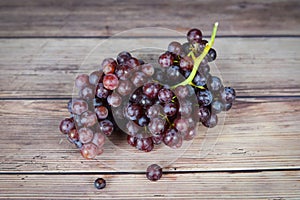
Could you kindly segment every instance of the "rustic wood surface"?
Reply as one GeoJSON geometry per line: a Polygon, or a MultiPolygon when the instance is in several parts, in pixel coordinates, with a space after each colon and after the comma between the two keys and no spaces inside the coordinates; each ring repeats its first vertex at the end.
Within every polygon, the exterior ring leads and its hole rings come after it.
{"type": "Polygon", "coordinates": [[[299,58],[300,46],[300,2],[296,0],[287,1],[281,0],[262,1],[239,0],[219,1],[215,0],[175,1],[88,1],[70,0],[64,1],[50,0],[38,1],[4,0],[0,2],[0,121],[0,199],[211,199],[264,199],[273,200],[300,199],[300,62],[299,58]],[[99,68],[99,63],[104,57],[113,56],[120,50],[132,50],[144,47],[155,47],[161,50],[150,50],[148,58],[155,57],[171,40],[185,41],[184,34],[190,27],[200,27],[208,37],[214,21],[220,21],[220,27],[215,44],[218,56],[212,71],[222,77],[225,84],[236,88],[238,95],[237,101],[229,112],[220,117],[221,125],[208,131],[199,126],[198,137],[173,157],[167,154],[163,148],[154,151],[151,157],[141,153],[136,157],[130,157],[136,151],[125,143],[123,139],[117,136],[111,137],[111,142],[105,145],[106,152],[96,160],[88,161],[83,159],[76,148],[67,142],[66,138],[58,131],[58,123],[67,115],[66,102],[71,98],[74,78],[78,73],[88,73],[99,68]],[[157,182],[150,182],[145,178],[144,171],[149,162],[157,162],[164,167],[163,178],[157,182]],[[98,176],[107,179],[107,187],[100,191],[94,189],[93,182],[98,176]],[[140,29],[145,26],[169,28],[180,33],[160,28],[153,32],[151,28],[140,29]],[[107,41],[107,37],[132,28],[140,28],[131,31],[124,32],[107,41]],[[95,45],[103,44],[93,51],[95,45]]]}

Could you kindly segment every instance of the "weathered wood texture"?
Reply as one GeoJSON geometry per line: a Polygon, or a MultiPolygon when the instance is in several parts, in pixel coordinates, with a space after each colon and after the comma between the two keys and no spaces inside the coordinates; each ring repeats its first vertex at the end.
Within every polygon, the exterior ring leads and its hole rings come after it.
{"type": "MultiPolygon", "coordinates": [[[[0,97],[5,98],[27,98],[36,97],[43,98],[50,97],[54,98],[59,97],[69,97],[72,95],[74,79],[77,74],[82,72],[89,73],[100,68],[101,61],[106,57],[116,57],[117,53],[123,50],[128,50],[133,51],[140,48],[151,47],[161,48],[162,50],[156,50],[153,54],[151,62],[157,63],[156,59],[167,47],[168,43],[174,39],[168,38],[164,39],[152,38],[138,40],[136,39],[115,39],[106,41],[94,39],[32,39],[0,40],[1,73],[0,74],[0,97]],[[96,47],[94,51],[91,50],[96,47]]],[[[299,42],[300,38],[217,38],[215,44],[218,53],[218,57],[215,63],[210,66],[214,74],[221,75],[224,80],[224,84],[232,86],[236,89],[239,96],[271,96],[278,95],[283,96],[296,95],[300,95],[300,62],[298,54],[300,50],[299,42]]],[[[177,40],[184,42],[185,38],[183,37],[177,40]]],[[[134,54],[138,56],[140,51],[136,50],[134,54]]]]}
{"type": "MultiPolygon", "coordinates": [[[[25,2],[20,0],[0,1],[0,36],[4,37],[33,36],[110,36],[121,31],[148,26],[168,28],[184,32],[193,27],[201,27],[205,34],[209,35],[212,25],[215,21],[219,21],[221,25],[220,35],[275,35],[277,34],[300,35],[300,4],[298,0],[289,0],[291,1],[277,0],[267,1],[263,2],[259,0],[252,1],[248,0],[232,0],[224,1],[214,0],[206,1],[200,0],[186,1],[182,0],[170,1],[165,0],[143,1],[136,0],[128,1],[101,1],[91,0],[87,1],[75,0],[57,1],[59,0],[45,1],[32,0],[25,2]]],[[[143,35],[150,35],[142,30],[133,36],[143,35]]]]}
{"type": "MultiPolygon", "coordinates": [[[[248,170],[254,169],[261,170],[265,169],[300,168],[300,142],[298,126],[300,119],[300,99],[292,99],[288,101],[284,99],[276,99],[267,101],[259,99],[239,99],[231,111],[227,114],[224,125],[221,124],[203,137],[206,129],[200,128],[198,136],[177,161],[173,163],[168,161],[163,163],[165,170],[189,171],[201,170],[205,171],[218,170],[248,170]],[[200,151],[203,142],[207,149],[200,151]],[[213,140],[204,142],[203,138],[207,138],[213,140]]],[[[0,162],[0,172],[9,172],[13,171],[20,172],[63,172],[132,171],[138,171],[143,172],[148,164],[161,162],[170,156],[162,157],[153,153],[156,157],[152,159],[152,153],[141,156],[138,151],[128,145],[123,137],[111,137],[113,142],[126,152],[119,151],[111,145],[105,146],[106,152],[95,160],[89,161],[82,158],[78,150],[72,145],[67,140],[58,130],[58,125],[63,116],[68,116],[65,106],[67,101],[49,100],[16,100],[10,101],[1,101],[0,119],[4,125],[0,127],[0,162]]],[[[172,150],[168,148],[168,152],[174,152],[174,157],[182,152],[178,150],[172,150]]],[[[161,150],[156,150],[162,154],[161,150]]]]}
{"type": "Polygon", "coordinates": [[[200,173],[178,174],[164,174],[162,179],[157,182],[149,182],[144,175],[103,175],[99,174],[89,175],[4,175],[0,176],[0,199],[19,199],[23,198],[36,199],[126,199],[134,200],[147,199],[232,199],[255,199],[282,200],[284,199],[295,200],[299,199],[300,193],[300,171],[276,171],[274,172],[242,173],[200,173]],[[103,190],[97,191],[91,183],[98,177],[102,177],[106,179],[108,185],[103,190]]]}

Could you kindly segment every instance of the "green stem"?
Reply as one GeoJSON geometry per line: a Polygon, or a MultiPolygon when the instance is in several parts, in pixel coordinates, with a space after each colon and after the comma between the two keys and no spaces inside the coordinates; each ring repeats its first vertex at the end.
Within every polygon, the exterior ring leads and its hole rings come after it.
{"type": "Polygon", "coordinates": [[[171,87],[173,89],[181,85],[186,85],[192,82],[192,81],[195,76],[199,66],[200,66],[201,61],[203,60],[212,46],[213,46],[216,35],[217,30],[218,26],[218,22],[216,22],[213,29],[210,41],[207,43],[201,55],[196,58],[195,58],[192,72],[191,73],[187,79],[186,79],[182,82],[178,84],[171,87]]]}

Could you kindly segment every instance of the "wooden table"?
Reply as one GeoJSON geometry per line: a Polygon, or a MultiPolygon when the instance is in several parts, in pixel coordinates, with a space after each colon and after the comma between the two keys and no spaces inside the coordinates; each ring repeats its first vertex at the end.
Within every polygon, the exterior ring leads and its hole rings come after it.
{"type": "MultiPolygon", "coordinates": [[[[78,0],[56,1],[35,1],[1,0],[0,5],[0,116],[1,120],[0,135],[0,199],[185,199],[300,199],[300,62],[299,58],[300,46],[300,2],[296,0],[286,1],[273,0],[262,3],[258,0],[198,1],[167,1],[163,0],[147,1],[82,1],[78,0]],[[117,161],[122,158],[118,155],[100,157],[96,160],[84,160],[77,151],[58,130],[58,124],[67,114],[66,104],[71,97],[74,77],[84,71],[81,64],[86,55],[95,45],[115,34],[132,28],[150,26],[167,28],[179,31],[183,34],[192,27],[198,27],[209,37],[214,21],[220,21],[219,31],[215,44],[218,54],[216,62],[225,83],[236,88],[238,95],[237,101],[229,112],[216,143],[205,157],[199,157],[199,147],[202,141],[200,137],[196,138],[193,143],[179,159],[164,168],[163,178],[157,182],[149,182],[139,166],[139,160],[117,161]],[[103,190],[96,190],[92,183],[98,176],[107,180],[107,187],[103,190]],[[128,169],[127,165],[136,166],[128,169]]],[[[154,39],[159,44],[167,44],[175,38],[169,35],[160,36],[152,32],[140,31],[124,39],[122,45],[127,49],[126,42],[133,46],[140,41],[154,39]]],[[[131,147],[122,143],[119,147],[132,152],[131,147]]],[[[184,36],[176,39],[184,42],[184,36]]]]}

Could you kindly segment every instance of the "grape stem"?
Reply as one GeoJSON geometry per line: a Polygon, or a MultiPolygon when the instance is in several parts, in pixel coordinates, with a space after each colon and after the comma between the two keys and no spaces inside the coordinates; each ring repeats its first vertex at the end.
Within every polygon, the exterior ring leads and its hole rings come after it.
{"type": "Polygon", "coordinates": [[[192,81],[195,76],[197,71],[198,71],[198,67],[199,67],[201,62],[205,57],[209,51],[212,46],[213,46],[216,35],[216,34],[218,27],[218,22],[215,22],[212,33],[210,41],[207,43],[201,55],[196,58],[195,57],[194,53],[192,51],[189,53],[194,61],[193,69],[191,73],[188,78],[184,80],[184,81],[178,84],[171,87],[173,89],[181,85],[186,85],[192,83],[192,81]]]}

